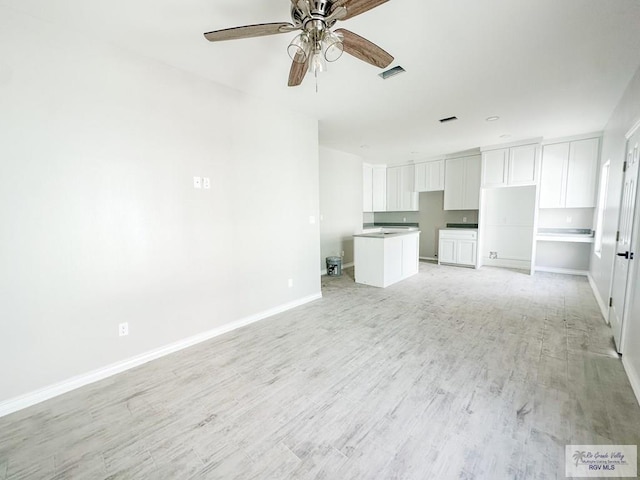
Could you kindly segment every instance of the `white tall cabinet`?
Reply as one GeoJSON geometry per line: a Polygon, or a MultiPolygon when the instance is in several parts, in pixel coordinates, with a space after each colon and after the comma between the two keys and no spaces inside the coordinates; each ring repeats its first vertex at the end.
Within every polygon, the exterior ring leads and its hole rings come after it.
{"type": "Polygon", "coordinates": [[[543,147],[539,208],[595,208],[596,181],[599,150],[599,138],[590,138],[582,140],[549,144],[543,147]]]}
{"type": "Polygon", "coordinates": [[[466,157],[446,159],[445,163],[444,210],[477,210],[479,207],[479,202],[481,167],[481,155],[475,155],[466,157]]]}

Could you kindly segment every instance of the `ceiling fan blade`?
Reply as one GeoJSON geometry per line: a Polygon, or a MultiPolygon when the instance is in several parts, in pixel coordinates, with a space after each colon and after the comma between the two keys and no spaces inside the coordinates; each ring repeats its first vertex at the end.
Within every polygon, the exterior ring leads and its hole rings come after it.
{"type": "Polygon", "coordinates": [[[308,55],[306,61],[302,62],[296,61],[301,60],[302,54],[296,54],[296,60],[293,61],[292,64],[289,75],[288,86],[290,87],[297,86],[301,84],[308,70],[309,62],[311,57],[312,56],[308,55]]]}
{"type": "Polygon", "coordinates": [[[341,20],[345,20],[357,16],[385,3],[390,0],[337,0],[332,5],[329,13],[331,14],[340,7],[346,7],[347,11],[346,16],[341,20]]]}
{"type": "Polygon", "coordinates": [[[386,68],[395,58],[376,45],[362,37],[350,31],[343,29],[337,29],[334,33],[342,36],[344,51],[349,54],[363,61],[380,68],[386,68]]]}
{"type": "Polygon", "coordinates": [[[302,28],[289,23],[267,23],[265,24],[259,24],[236,27],[208,32],[204,34],[205,38],[212,42],[264,36],[290,32],[302,28]]]}

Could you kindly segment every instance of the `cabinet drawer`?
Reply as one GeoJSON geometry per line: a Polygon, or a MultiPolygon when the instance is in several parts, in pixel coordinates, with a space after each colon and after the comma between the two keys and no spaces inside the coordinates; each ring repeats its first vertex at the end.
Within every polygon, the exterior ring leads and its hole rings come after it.
{"type": "Polygon", "coordinates": [[[477,236],[478,234],[476,230],[471,230],[461,229],[459,230],[441,230],[439,234],[441,238],[445,239],[468,240],[477,240],[477,236]]]}

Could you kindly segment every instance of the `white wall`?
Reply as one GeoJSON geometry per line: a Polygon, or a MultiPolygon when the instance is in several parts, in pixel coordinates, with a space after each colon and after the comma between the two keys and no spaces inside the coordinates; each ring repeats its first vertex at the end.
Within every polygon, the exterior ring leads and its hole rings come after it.
{"type": "Polygon", "coordinates": [[[343,265],[352,263],[354,258],[353,253],[353,234],[362,229],[363,221],[363,192],[362,188],[363,172],[363,161],[361,157],[324,147],[320,147],[320,210],[322,217],[320,227],[321,249],[320,270],[326,270],[325,260],[327,256],[340,256],[344,250],[343,265]]]}
{"type": "Polygon", "coordinates": [[[610,294],[611,277],[613,270],[616,242],[615,238],[618,225],[619,210],[622,188],[623,174],[622,170],[625,157],[626,142],[625,135],[630,128],[640,119],[640,68],[629,84],[606,126],[604,132],[599,171],[607,160],[611,160],[607,197],[607,203],[604,215],[602,245],[602,252],[600,257],[592,252],[590,267],[590,276],[595,286],[595,291],[603,305],[607,305],[610,294]]]}
{"type": "MultiPolygon", "coordinates": [[[[616,245],[615,237],[618,226],[618,220],[623,178],[622,166],[625,159],[626,142],[625,135],[640,119],[640,68],[634,76],[613,113],[605,129],[600,167],[609,159],[611,162],[606,207],[604,216],[602,253],[600,257],[592,253],[591,259],[590,274],[596,295],[600,297],[601,306],[608,305],[616,245]]],[[[637,347],[640,343],[640,316],[634,314],[639,311],[634,303],[632,313],[629,317],[630,324],[626,326],[626,335],[623,362],[640,403],[640,354],[637,347]]],[[[633,299],[640,299],[640,276],[636,276],[636,280],[632,289],[628,294],[633,299]]],[[[605,319],[608,312],[604,311],[605,319]]]]}
{"type": "Polygon", "coordinates": [[[319,294],[319,227],[308,219],[319,214],[317,122],[182,72],[0,7],[0,402],[275,307],[319,294]],[[191,184],[194,175],[211,177],[211,190],[194,190],[191,184]],[[118,322],[129,321],[130,336],[117,337],[118,322]]]}

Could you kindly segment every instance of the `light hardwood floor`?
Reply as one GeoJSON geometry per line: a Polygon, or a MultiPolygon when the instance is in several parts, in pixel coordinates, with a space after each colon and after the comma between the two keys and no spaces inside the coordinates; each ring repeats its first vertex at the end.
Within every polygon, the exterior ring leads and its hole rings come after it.
{"type": "Polygon", "coordinates": [[[640,409],[612,344],[610,330],[603,322],[586,278],[541,273],[532,277],[518,272],[488,268],[474,270],[421,263],[420,274],[384,290],[354,284],[352,269],[339,278],[323,277],[323,299],[1,419],[0,424],[0,480],[49,478],[242,479],[564,479],[564,444],[640,444],[640,409]]]}

